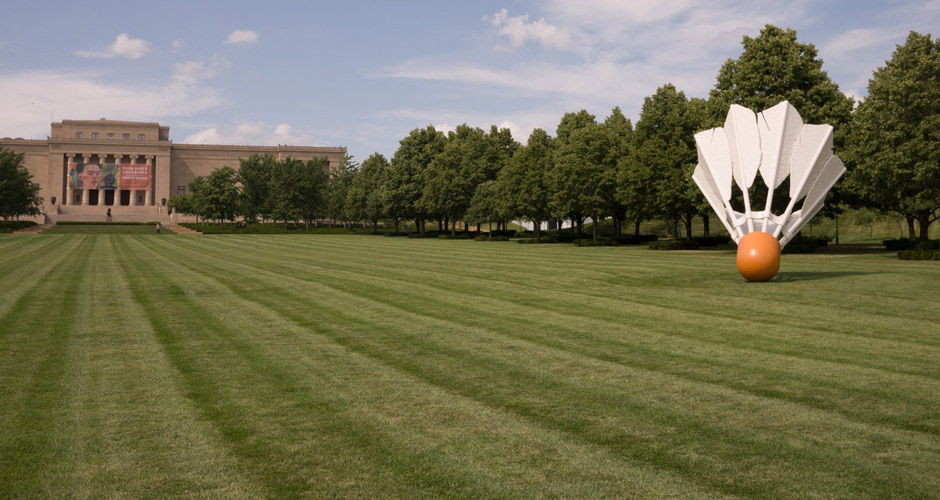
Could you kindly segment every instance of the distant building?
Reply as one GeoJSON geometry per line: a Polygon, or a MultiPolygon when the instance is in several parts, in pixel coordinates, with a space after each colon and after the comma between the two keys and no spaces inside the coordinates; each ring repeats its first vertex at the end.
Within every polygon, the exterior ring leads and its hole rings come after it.
{"type": "Polygon", "coordinates": [[[239,160],[254,155],[272,155],[279,159],[290,157],[306,161],[315,158],[327,158],[329,168],[336,168],[345,157],[346,147],[204,145],[176,144],[169,140],[169,127],[153,122],[102,120],[65,120],[51,124],[51,135],[45,140],[0,138],[0,147],[24,154],[26,167],[40,186],[40,195],[44,201],[43,210],[49,220],[99,220],[109,208],[117,220],[168,220],[165,205],[169,197],[185,194],[189,183],[198,176],[203,176],[222,166],[239,167],[239,160]]]}

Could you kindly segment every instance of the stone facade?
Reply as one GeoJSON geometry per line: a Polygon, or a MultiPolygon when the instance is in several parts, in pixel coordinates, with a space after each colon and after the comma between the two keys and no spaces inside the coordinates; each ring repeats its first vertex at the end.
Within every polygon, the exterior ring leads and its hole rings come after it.
{"type": "Polygon", "coordinates": [[[44,201],[45,220],[96,220],[104,209],[110,209],[116,218],[130,220],[166,220],[165,200],[186,191],[188,184],[198,176],[203,176],[224,165],[238,170],[240,159],[256,154],[274,156],[279,159],[290,157],[306,161],[315,158],[327,158],[329,168],[337,167],[346,155],[346,147],[261,146],[174,144],[169,138],[169,127],[153,122],[102,120],[65,120],[51,124],[51,135],[45,140],[0,138],[0,146],[24,154],[24,162],[34,181],[40,185],[40,195],[44,201]],[[90,163],[147,164],[150,170],[150,188],[146,190],[121,190],[69,189],[68,178],[69,163],[90,163]]]}

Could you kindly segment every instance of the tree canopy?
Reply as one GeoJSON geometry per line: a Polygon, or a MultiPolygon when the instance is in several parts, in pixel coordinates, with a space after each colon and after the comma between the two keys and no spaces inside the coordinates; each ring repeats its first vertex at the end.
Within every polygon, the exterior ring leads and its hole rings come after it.
{"type": "Polygon", "coordinates": [[[931,36],[911,32],[904,45],[899,46],[884,66],[877,69],[869,82],[869,95],[858,107],[848,138],[845,160],[851,168],[847,181],[863,204],[899,214],[907,218],[911,227],[914,220],[919,222],[921,240],[928,239],[928,225],[940,216],[940,40],[932,40],[931,36]]]}
{"type": "Polygon", "coordinates": [[[28,216],[39,215],[42,201],[39,195],[39,185],[32,182],[32,176],[23,164],[25,155],[0,148],[0,217],[5,219],[16,218],[20,216],[28,216]]]}

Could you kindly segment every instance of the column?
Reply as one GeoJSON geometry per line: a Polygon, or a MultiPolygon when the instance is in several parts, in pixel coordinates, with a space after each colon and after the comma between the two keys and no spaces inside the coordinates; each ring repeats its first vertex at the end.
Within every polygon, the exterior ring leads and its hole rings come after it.
{"type": "MultiPolygon", "coordinates": [[[[113,190],[113,197],[111,206],[116,207],[120,205],[120,189],[113,190]]],[[[120,163],[120,156],[115,153],[115,163],[120,163]]]]}
{"type": "MultiPolygon", "coordinates": [[[[75,190],[69,187],[68,165],[66,168],[66,178],[65,182],[66,194],[64,204],[69,205],[74,205],[75,203],[74,194],[75,196],[75,190]]],[[[72,163],[76,161],[77,154],[67,154],[68,163],[72,163]]]]}
{"type": "Polygon", "coordinates": [[[150,185],[146,192],[145,199],[145,206],[153,206],[153,196],[154,184],[153,179],[155,168],[155,156],[150,155],[146,157],[146,162],[149,166],[150,174],[150,185]]]}
{"type": "MultiPolygon", "coordinates": [[[[105,190],[103,186],[103,178],[99,177],[97,206],[105,206],[105,190]]],[[[99,154],[98,157],[99,169],[103,163],[105,163],[106,154],[99,154]]]]}

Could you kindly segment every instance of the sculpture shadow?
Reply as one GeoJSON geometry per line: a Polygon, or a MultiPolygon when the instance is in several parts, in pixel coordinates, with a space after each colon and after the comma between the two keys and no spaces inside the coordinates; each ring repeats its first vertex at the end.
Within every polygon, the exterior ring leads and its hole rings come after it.
{"type": "Polygon", "coordinates": [[[877,274],[882,274],[884,273],[859,271],[803,271],[799,272],[780,272],[771,282],[786,283],[821,280],[838,278],[852,276],[857,276],[877,274]]]}

